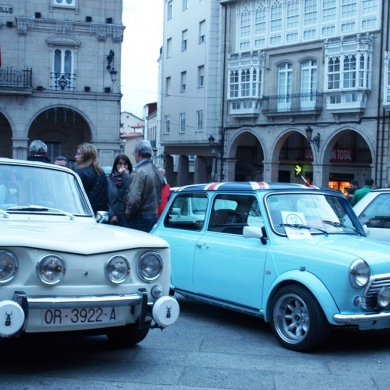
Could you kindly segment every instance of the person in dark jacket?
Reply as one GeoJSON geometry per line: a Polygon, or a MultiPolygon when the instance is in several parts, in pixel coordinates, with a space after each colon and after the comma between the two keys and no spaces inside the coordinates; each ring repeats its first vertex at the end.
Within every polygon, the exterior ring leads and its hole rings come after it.
{"type": "Polygon", "coordinates": [[[133,229],[149,232],[157,221],[158,217],[157,212],[161,199],[163,183],[163,178],[153,163],[151,159],[153,151],[150,142],[146,140],[141,140],[135,146],[134,153],[135,159],[137,163],[130,177],[129,191],[127,197],[125,216],[130,220],[128,226],[133,229]]]}
{"type": "Polygon", "coordinates": [[[81,143],[78,147],[75,159],[78,165],[75,171],[80,177],[95,215],[97,211],[108,211],[107,179],[105,173],[98,163],[97,151],[94,145],[87,143],[81,143]]]}
{"type": "Polygon", "coordinates": [[[33,141],[32,141],[29,147],[29,157],[26,159],[29,161],[39,161],[47,163],[51,163],[50,159],[48,158],[47,157],[47,145],[43,142],[39,140],[35,140],[33,141]]]}
{"type": "Polygon", "coordinates": [[[111,173],[107,179],[108,185],[109,216],[109,222],[110,224],[128,227],[128,221],[125,216],[125,204],[127,192],[129,188],[130,175],[132,171],[132,165],[128,156],[123,154],[116,156],[111,173]]]}

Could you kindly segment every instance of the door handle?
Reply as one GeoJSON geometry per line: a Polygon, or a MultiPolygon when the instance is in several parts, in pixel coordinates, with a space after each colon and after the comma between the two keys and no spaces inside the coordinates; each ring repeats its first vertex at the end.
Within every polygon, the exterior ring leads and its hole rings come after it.
{"type": "Polygon", "coordinates": [[[205,243],[201,244],[197,243],[196,246],[199,248],[203,248],[207,249],[210,247],[205,243]]]}

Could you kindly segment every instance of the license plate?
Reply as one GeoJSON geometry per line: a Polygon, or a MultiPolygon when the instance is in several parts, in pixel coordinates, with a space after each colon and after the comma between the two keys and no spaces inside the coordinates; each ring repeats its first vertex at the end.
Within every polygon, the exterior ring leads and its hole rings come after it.
{"type": "Polygon", "coordinates": [[[51,327],[56,326],[68,326],[84,324],[85,325],[114,323],[119,321],[119,312],[118,308],[112,307],[105,307],[103,308],[92,308],[70,309],[52,309],[42,310],[42,325],[51,327]]]}

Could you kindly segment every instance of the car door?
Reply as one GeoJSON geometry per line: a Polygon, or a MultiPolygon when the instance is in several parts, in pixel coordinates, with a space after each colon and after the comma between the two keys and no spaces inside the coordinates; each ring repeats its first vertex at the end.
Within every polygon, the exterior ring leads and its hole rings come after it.
{"type": "Polygon", "coordinates": [[[366,206],[357,216],[362,224],[367,226],[368,237],[390,242],[390,192],[386,191],[386,192],[376,194],[372,193],[369,194],[358,203],[359,207],[362,205],[372,196],[371,201],[366,206]]]}
{"type": "Polygon", "coordinates": [[[203,233],[202,231],[207,207],[208,199],[206,193],[193,194],[191,193],[183,193],[175,196],[166,213],[163,214],[156,228],[154,229],[153,234],[160,236],[170,244],[171,258],[171,282],[174,288],[194,292],[192,278],[194,253],[198,242],[203,233]]]}
{"type": "Polygon", "coordinates": [[[269,245],[263,245],[259,239],[253,238],[244,238],[242,234],[243,227],[249,223],[258,226],[249,220],[261,221],[261,216],[253,218],[253,210],[260,214],[256,198],[253,194],[237,196],[233,195],[216,195],[213,200],[209,219],[207,223],[207,228],[196,244],[193,268],[193,283],[195,291],[199,294],[208,296],[218,300],[249,307],[253,309],[259,309],[261,305],[265,261],[269,245]],[[257,207],[252,206],[257,203],[257,207]]]}

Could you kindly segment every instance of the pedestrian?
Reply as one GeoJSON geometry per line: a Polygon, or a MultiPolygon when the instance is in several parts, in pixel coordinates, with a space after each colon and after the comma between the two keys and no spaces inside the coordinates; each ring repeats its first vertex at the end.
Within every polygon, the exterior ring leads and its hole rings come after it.
{"type": "Polygon", "coordinates": [[[51,163],[50,159],[48,158],[47,157],[47,149],[48,149],[46,144],[40,140],[36,140],[32,141],[29,147],[29,157],[26,159],[29,161],[38,161],[47,163],[51,163]]]}
{"type": "Polygon", "coordinates": [[[78,147],[75,159],[78,165],[75,171],[80,177],[89,200],[95,215],[97,211],[108,211],[107,179],[105,173],[98,163],[97,151],[94,145],[87,143],[81,143],[78,147]]]}
{"type": "Polygon", "coordinates": [[[65,167],[68,167],[68,159],[66,157],[62,156],[58,156],[58,158],[57,156],[54,162],[54,164],[65,167]]]}
{"type": "Polygon", "coordinates": [[[156,167],[154,165],[151,159],[153,151],[150,142],[146,140],[141,140],[135,145],[134,154],[136,164],[130,177],[129,190],[127,197],[125,216],[129,219],[129,227],[138,230],[149,232],[157,221],[158,217],[158,209],[161,199],[163,179],[156,167]]]}
{"type": "Polygon", "coordinates": [[[349,202],[351,202],[353,196],[356,190],[359,189],[359,185],[357,180],[351,180],[349,184],[350,184],[350,187],[345,189],[347,193],[346,197],[349,202]]]}
{"type": "Polygon", "coordinates": [[[110,174],[107,179],[108,185],[109,218],[109,224],[127,227],[129,222],[125,215],[125,205],[127,193],[129,187],[130,175],[132,171],[132,165],[128,156],[123,154],[116,157],[110,174]]]}
{"type": "Polygon", "coordinates": [[[364,187],[361,188],[355,191],[350,203],[351,203],[351,206],[353,206],[357,204],[361,199],[371,191],[374,184],[374,180],[371,178],[366,178],[364,187]]]}
{"type": "Polygon", "coordinates": [[[170,186],[167,182],[165,175],[165,169],[161,167],[157,167],[160,173],[163,178],[163,183],[161,200],[158,209],[158,217],[159,219],[166,206],[169,200],[171,193],[170,186]]]}

